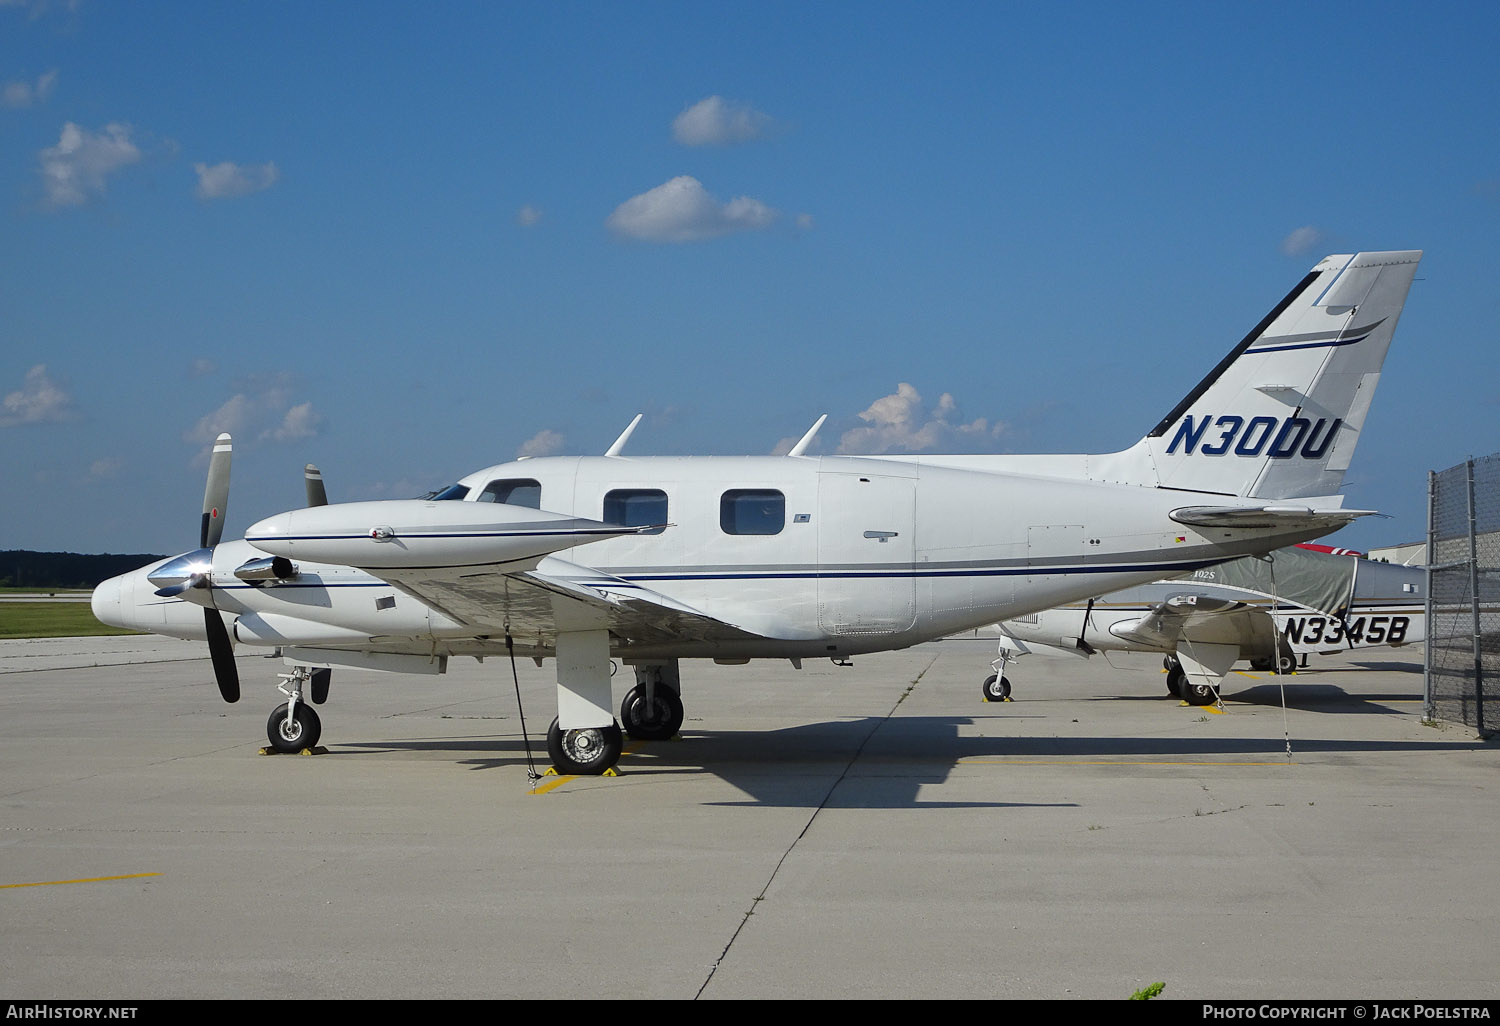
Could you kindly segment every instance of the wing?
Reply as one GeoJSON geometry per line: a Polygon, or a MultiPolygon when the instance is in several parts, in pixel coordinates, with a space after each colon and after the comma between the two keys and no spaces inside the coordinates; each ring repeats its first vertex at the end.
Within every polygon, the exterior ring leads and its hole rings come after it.
{"type": "Polygon", "coordinates": [[[1243,653],[1260,649],[1274,652],[1275,622],[1267,612],[1248,603],[1193,593],[1181,593],[1155,605],[1147,615],[1136,620],[1117,623],[1110,630],[1123,640],[1158,649],[1174,649],[1189,644],[1238,646],[1243,653]]]}
{"type": "Polygon", "coordinates": [[[505,572],[498,568],[429,568],[418,570],[379,570],[370,572],[477,632],[537,638],[541,648],[549,648],[558,630],[606,628],[627,645],[643,646],[682,641],[722,642],[760,639],[764,636],[727,623],[644,586],[592,568],[549,556],[528,572],[505,572]]]}
{"type": "Polygon", "coordinates": [[[740,628],[639,584],[551,555],[567,548],[652,528],[611,524],[509,504],[415,500],[386,500],[295,509],[262,521],[247,530],[246,540],[260,550],[283,556],[357,568],[416,598],[473,634],[444,633],[444,640],[470,638],[489,646],[506,633],[534,653],[552,648],[559,632],[607,629],[622,644],[638,648],[684,640],[711,643],[764,639],[771,636],[740,628]]]}

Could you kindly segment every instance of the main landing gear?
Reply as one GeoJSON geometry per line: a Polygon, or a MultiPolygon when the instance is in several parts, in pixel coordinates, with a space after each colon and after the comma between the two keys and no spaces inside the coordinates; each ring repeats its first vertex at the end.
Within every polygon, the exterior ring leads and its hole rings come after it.
{"type": "Polygon", "coordinates": [[[1278,654],[1275,659],[1268,657],[1250,660],[1250,665],[1252,669],[1262,672],[1273,672],[1279,675],[1293,674],[1297,667],[1297,659],[1289,644],[1283,640],[1278,650],[1278,654]]]}
{"type": "Polygon", "coordinates": [[[1207,706],[1219,700],[1218,692],[1210,683],[1193,681],[1175,657],[1167,656],[1163,660],[1167,673],[1167,689],[1169,694],[1193,706],[1207,706]]]}
{"type": "MultiPolygon", "coordinates": [[[[558,773],[566,775],[601,775],[610,770],[621,756],[625,734],[635,740],[667,741],[677,735],[685,718],[677,660],[635,664],[635,685],[626,693],[619,709],[619,718],[610,725],[563,729],[555,718],[548,731],[548,752],[558,773]]],[[[606,640],[601,632],[597,647],[595,675],[581,679],[571,674],[566,682],[561,675],[563,660],[559,657],[560,708],[563,691],[568,691],[573,699],[585,694],[599,717],[607,716],[610,696],[606,640]]],[[[559,642],[565,646],[570,639],[565,636],[559,642]]]]}
{"type": "Polygon", "coordinates": [[[326,700],[330,671],[297,666],[289,673],[278,674],[282,681],[277,689],[289,699],[286,705],[274,708],[267,722],[267,734],[271,747],[278,752],[291,754],[316,747],[321,734],[321,721],[315,710],[303,700],[303,687],[310,682],[314,700],[326,700]]]}

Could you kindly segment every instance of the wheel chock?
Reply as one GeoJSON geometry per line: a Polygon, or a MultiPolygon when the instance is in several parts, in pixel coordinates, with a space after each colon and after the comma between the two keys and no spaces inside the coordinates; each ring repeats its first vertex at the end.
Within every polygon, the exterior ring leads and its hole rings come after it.
{"type": "MultiPolygon", "coordinates": [[[[597,775],[607,777],[618,777],[621,775],[613,765],[602,773],[597,775]]],[[[564,776],[554,767],[548,767],[541,775],[542,777],[553,776],[564,776]]]]}

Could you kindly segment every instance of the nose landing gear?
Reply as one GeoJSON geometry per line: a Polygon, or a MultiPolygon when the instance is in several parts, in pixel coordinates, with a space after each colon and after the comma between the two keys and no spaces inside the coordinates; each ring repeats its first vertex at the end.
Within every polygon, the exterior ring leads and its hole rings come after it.
{"type": "Polygon", "coordinates": [[[291,673],[278,674],[282,681],[277,689],[288,698],[287,705],[275,707],[267,722],[267,734],[270,745],[277,752],[292,754],[315,747],[321,735],[321,722],[315,710],[303,701],[303,685],[314,680],[314,671],[306,667],[296,666],[291,673]]]}

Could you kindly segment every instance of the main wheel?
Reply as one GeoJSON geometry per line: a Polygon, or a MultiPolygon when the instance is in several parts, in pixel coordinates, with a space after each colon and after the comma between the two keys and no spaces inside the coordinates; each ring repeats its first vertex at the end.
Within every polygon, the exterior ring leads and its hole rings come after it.
{"type": "Polygon", "coordinates": [[[1276,661],[1275,672],[1282,675],[1293,673],[1297,667],[1297,657],[1289,645],[1283,642],[1276,661]]]}
{"type": "Polygon", "coordinates": [[[1183,692],[1183,685],[1187,675],[1175,661],[1168,669],[1166,683],[1169,695],[1180,699],[1184,697],[1183,692]]]}
{"type": "Polygon", "coordinates": [[[555,718],[548,731],[548,749],[555,768],[563,775],[601,775],[616,764],[623,748],[623,736],[618,724],[601,727],[562,730],[555,718]]]}
{"type": "Polygon", "coordinates": [[[316,746],[321,734],[321,722],[316,712],[311,706],[299,703],[294,710],[292,722],[288,723],[285,706],[279,706],[273,710],[267,722],[267,736],[273,748],[282,753],[296,753],[316,746]]]}
{"type": "Polygon", "coordinates": [[[1011,693],[1011,685],[1007,678],[996,674],[991,674],[982,682],[982,693],[986,702],[1002,702],[1008,700],[1011,693]]]}
{"type": "Polygon", "coordinates": [[[620,709],[620,721],[625,732],[632,738],[638,740],[668,740],[676,735],[684,719],[684,707],[680,697],[668,687],[658,686],[654,689],[654,699],[648,703],[645,688],[637,684],[626,693],[620,709]]]}
{"type": "Polygon", "coordinates": [[[1216,701],[1218,696],[1215,690],[1211,685],[1194,681],[1189,677],[1185,677],[1182,686],[1182,699],[1190,705],[1197,706],[1204,706],[1209,705],[1216,701]]]}

